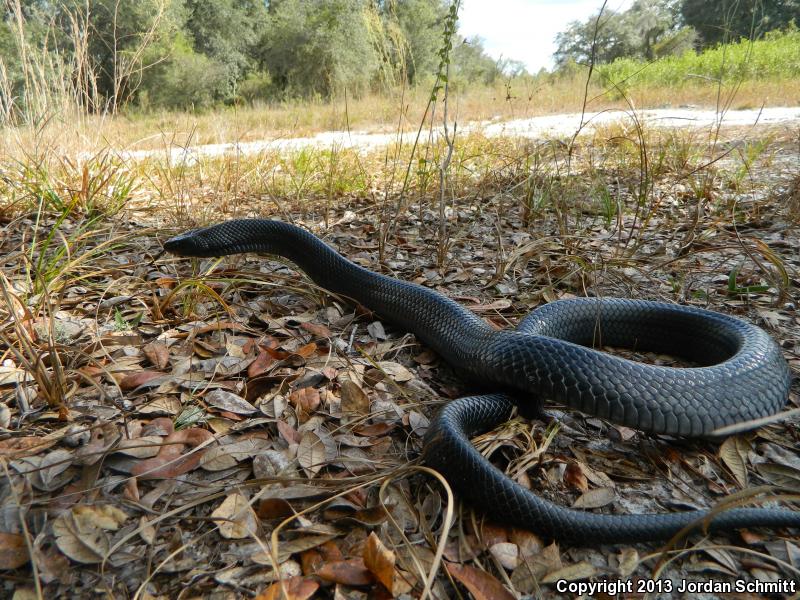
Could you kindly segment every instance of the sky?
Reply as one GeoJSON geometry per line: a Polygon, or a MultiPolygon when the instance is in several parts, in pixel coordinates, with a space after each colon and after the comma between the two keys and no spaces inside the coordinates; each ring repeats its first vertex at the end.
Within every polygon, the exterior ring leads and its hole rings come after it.
{"type": "MultiPolygon", "coordinates": [[[[494,58],[508,58],[522,61],[530,72],[535,73],[542,67],[552,68],[552,55],[556,48],[555,35],[564,30],[571,21],[583,21],[597,12],[602,5],[602,0],[463,0],[459,16],[459,32],[466,37],[481,36],[487,53],[494,58]]],[[[624,10],[632,4],[632,0],[608,0],[607,9],[624,10]]]]}

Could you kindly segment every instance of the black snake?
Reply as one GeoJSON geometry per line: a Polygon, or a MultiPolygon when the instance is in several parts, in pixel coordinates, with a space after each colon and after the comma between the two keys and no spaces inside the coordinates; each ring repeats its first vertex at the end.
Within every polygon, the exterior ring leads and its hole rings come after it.
{"type": "MultiPolygon", "coordinates": [[[[375,273],[349,261],[314,235],[296,226],[274,220],[242,219],[184,233],[165,242],[165,250],[182,256],[209,257],[256,251],[283,256],[298,265],[317,285],[357,301],[415,335],[469,379],[507,391],[548,398],[584,412],[651,433],[691,436],[707,435],[721,427],[774,414],[787,402],[791,373],[778,345],[761,329],[736,318],[698,308],[637,300],[584,298],[552,302],[532,312],[514,331],[497,331],[456,302],[428,288],[375,273]],[[642,364],[592,349],[595,343],[684,356],[702,365],[696,368],[676,368],[642,364]]],[[[445,406],[427,431],[422,460],[441,473],[460,495],[492,517],[567,542],[582,544],[642,541],[668,538],[709,515],[703,510],[658,514],[609,515],[564,508],[541,498],[509,479],[475,450],[468,438],[509,418],[515,401],[504,393],[458,399],[445,406]]],[[[800,527],[800,512],[775,508],[737,508],[719,512],[702,523],[713,531],[753,526],[800,527]]]]}

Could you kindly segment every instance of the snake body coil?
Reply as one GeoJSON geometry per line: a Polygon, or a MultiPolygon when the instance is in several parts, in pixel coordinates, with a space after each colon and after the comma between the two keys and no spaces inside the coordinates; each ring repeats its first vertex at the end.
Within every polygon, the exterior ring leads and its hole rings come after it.
{"type": "MultiPolygon", "coordinates": [[[[309,232],[284,222],[243,218],[183,234],[166,241],[164,250],[184,256],[208,257],[248,252],[278,254],[297,264],[319,286],[351,298],[413,333],[455,368],[478,382],[494,384],[502,390],[552,399],[576,409],[646,432],[688,436],[706,435],[725,426],[774,414],[786,403],[791,374],[778,346],[763,330],[736,318],[696,308],[637,300],[584,298],[553,302],[532,312],[514,331],[496,331],[470,311],[433,290],[372,272],[351,262],[309,232]],[[684,356],[703,366],[696,368],[679,368],[645,365],[589,348],[599,343],[684,356]]],[[[495,394],[458,399],[445,407],[430,427],[424,443],[424,462],[442,473],[455,490],[497,519],[572,543],[630,542],[668,538],[708,515],[707,511],[630,515],[606,515],[564,508],[543,499],[507,478],[472,447],[468,437],[509,418],[514,401],[506,394],[495,394]]],[[[714,531],[751,526],[800,527],[800,511],[764,508],[738,508],[717,513],[704,524],[714,531]]]]}

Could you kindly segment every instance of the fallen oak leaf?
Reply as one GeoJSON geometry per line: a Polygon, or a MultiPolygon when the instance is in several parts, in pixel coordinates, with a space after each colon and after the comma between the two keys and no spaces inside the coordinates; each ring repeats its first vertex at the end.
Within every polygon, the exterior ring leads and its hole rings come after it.
{"type": "Polygon", "coordinates": [[[395,576],[395,563],[396,559],[394,553],[387,549],[375,533],[371,531],[364,549],[363,556],[364,563],[366,567],[389,592],[393,592],[393,587],[395,576]]]}
{"type": "Polygon", "coordinates": [[[347,377],[342,381],[340,390],[341,398],[341,405],[342,413],[346,415],[368,415],[370,411],[370,404],[369,397],[357,383],[347,377]]]}
{"type": "Polygon", "coordinates": [[[748,487],[748,474],[747,469],[748,453],[751,449],[750,443],[741,435],[734,435],[726,439],[721,445],[719,449],[719,456],[728,468],[742,489],[748,487]]]}
{"type": "Polygon", "coordinates": [[[35,455],[53,446],[59,440],[55,438],[47,439],[36,436],[26,436],[18,438],[12,438],[0,441],[0,457],[11,459],[19,459],[35,455]]]}
{"type": "Polygon", "coordinates": [[[588,489],[588,481],[580,465],[574,462],[569,462],[566,466],[563,476],[564,482],[570,487],[578,490],[585,493],[588,489]]]}
{"type": "Polygon", "coordinates": [[[299,356],[303,358],[307,358],[311,356],[316,352],[317,348],[317,343],[312,342],[297,349],[293,354],[299,356]]]}
{"type": "Polygon", "coordinates": [[[266,373],[273,364],[277,362],[276,359],[267,352],[263,350],[260,350],[255,359],[248,365],[247,374],[250,379],[266,373]]]}
{"type": "Polygon", "coordinates": [[[414,379],[413,373],[408,369],[399,363],[391,361],[381,361],[377,363],[380,370],[387,375],[393,380],[398,383],[402,383],[414,379]]]}
{"type": "MultiPolygon", "coordinates": [[[[340,534],[336,533],[312,534],[304,535],[289,541],[281,542],[278,547],[278,562],[281,563],[289,559],[292,555],[316,548],[324,549],[325,544],[329,542],[340,534]]],[[[250,559],[257,564],[273,566],[274,562],[268,546],[265,551],[260,551],[251,555],[250,559]]],[[[330,562],[327,558],[325,562],[330,562]]]]}
{"type": "Polygon", "coordinates": [[[166,345],[161,342],[153,341],[142,347],[142,351],[153,366],[159,370],[165,370],[169,363],[169,351],[166,345]]]}
{"type": "Polygon", "coordinates": [[[314,575],[319,567],[320,567],[324,564],[324,560],[320,551],[316,549],[308,549],[310,550],[303,551],[300,556],[300,559],[303,575],[314,575]]]}
{"type": "Polygon", "coordinates": [[[172,419],[168,417],[157,417],[148,422],[146,426],[143,427],[142,432],[142,436],[167,436],[174,432],[174,425],[172,419]]]}
{"type": "Polygon", "coordinates": [[[466,565],[461,565],[454,563],[446,563],[446,569],[450,575],[464,585],[476,600],[515,600],[515,597],[493,576],[485,571],[466,565]]]}
{"type": "Polygon", "coordinates": [[[31,475],[31,482],[39,489],[47,491],[53,491],[61,487],[65,482],[65,473],[75,460],[75,454],[65,449],[57,449],[43,456],[35,471],[31,475]]]}
{"type": "Polygon", "coordinates": [[[25,539],[22,535],[11,533],[4,533],[0,532],[0,570],[13,570],[27,563],[30,559],[25,539]]]}
{"type": "Polygon", "coordinates": [[[557,569],[546,574],[542,579],[542,583],[554,583],[560,580],[573,581],[584,579],[588,579],[596,575],[597,569],[590,563],[586,561],[583,561],[557,569]]]}
{"type": "Polygon", "coordinates": [[[295,512],[287,500],[280,498],[266,498],[259,501],[257,512],[257,516],[263,520],[283,519],[295,514],[295,512]]]}
{"type": "Polygon", "coordinates": [[[302,364],[304,360],[314,354],[318,348],[314,341],[301,347],[294,351],[288,351],[270,347],[263,348],[268,354],[277,360],[304,359],[299,363],[302,364]]]}
{"type": "Polygon", "coordinates": [[[214,439],[214,435],[204,429],[196,428],[191,428],[168,434],[162,443],[161,449],[155,457],[144,460],[131,469],[131,474],[142,479],[171,479],[184,474],[196,468],[200,462],[205,450],[194,451],[184,456],[181,456],[185,446],[197,447],[207,443],[214,439]]]}
{"type": "Polygon", "coordinates": [[[371,571],[366,567],[362,558],[354,558],[354,559],[326,562],[317,570],[316,575],[320,578],[330,582],[353,586],[361,586],[368,585],[374,582],[374,577],[371,571]]]}
{"type": "Polygon", "coordinates": [[[255,513],[246,498],[238,491],[227,496],[223,502],[211,513],[211,519],[221,520],[218,527],[221,536],[227,539],[241,539],[256,535],[258,528],[258,520],[255,513]]]}
{"type": "Polygon", "coordinates": [[[147,370],[143,370],[124,376],[119,382],[120,388],[124,391],[128,391],[133,390],[158,378],[165,376],[165,373],[147,370]]]}
{"type": "Polygon", "coordinates": [[[111,505],[77,505],[72,510],[73,514],[77,518],[91,521],[95,526],[108,531],[116,531],[128,519],[128,515],[122,510],[111,505]]]}
{"type": "Polygon", "coordinates": [[[325,462],[327,453],[323,442],[319,435],[312,431],[305,431],[301,436],[297,452],[297,460],[306,473],[309,479],[313,478],[321,469],[325,462]]]}
{"type": "Polygon", "coordinates": [[[100,563],[107,555],[110,545],[109,537],[106,531],[115,531],[123,521],[128,518],[127,514],[118,509],[112,509],[102,506],[85,506],[75,507],[70,511],[62,514],[53,521],[53,530],[56,540],[56,544],[61,552],[74,561],[87,564],[100,563]]]}
{"type": "Polygon", "coordinates": [[[509,542],[499,542],[490,546],[489,551],[492,555],[500,564],[505,570],[512,571],[519,565],[519,548],[516,544],[509,542]]]}
{"type": "Polygon", "coordinates": [[[573,504],[573,508],[592,509],[603,507],[613,502],[615,497],[615,493],[613,488],[605,487],[600,488],[594,488],[587,491],[577,498],[573,504]]]}
{"type": "Polygon", "coordinates": [[[283,420],[278,420],[276,423],[278,431],[282,438],[289,444],[299,444],[301,439],[301,434],[287,422],[283,420]]]}
{"type": "Polygon", "coordinates": [[[240,331],[247,332],[248,328],[238,323],[231,321],[219,321],[211,324],[192,328],[184,337],[201,335],[205,333],[214,332],[224,329],[235,331],[240,331]]]}
{"type": "Polygon", "coordinates": [[[306,600],[312,597],[319,587],[319,583],[302,576],[295,576],[274,583],[264,592],[256,596],[255,600],[306,600]]]}
{"type": "Polygon", "coordinates": [[[243,398],[231,392],[221,389],[214,389],[205,395],[204,400],[206,403],[221,410],[237,414],[242,414],[247,415],[255,413],[257,409],[243,398]]]}
{"type": "Polygon", "coordinates": [[[300,328],[305,330],[317,337],[322,338],[332,338],[332,333],[328,327],[324,325],[311,322],[300,322],[300,328]]]}
{"type": "Polygon", "coordinates": [[[305,387],[290,393],[288,398],[291,403],[296,407],[298,415],[301,421],[305,421],[311,413],[317,410],[321,402],[320,393],[318,389],[311,387],[305,387]]]}

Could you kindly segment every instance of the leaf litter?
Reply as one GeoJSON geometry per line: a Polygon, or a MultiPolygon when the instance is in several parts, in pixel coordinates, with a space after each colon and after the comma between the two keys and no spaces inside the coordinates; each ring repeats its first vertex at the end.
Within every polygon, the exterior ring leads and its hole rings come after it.
{"type": "MultiPolygon", "coordinates": [[[[168,232],[139,229],[139,214],[102,233],[123,240],[112,253],[99,254],[80,280],[61,279],[58,311],[25,325],[38,344],[58,329],[57,349],[71,390],[60,408],[45,403],[35,374],[6,352],[0,375],[0,459],[5,469],[0,491],[0,567],[5,591],[12,591],[34,562],[49,596],[91,596],[97,588],[122,597],[170,597],[189,587],[199,596],[226,590],[224,597],[290,598],[331,597],[417,597],[428,587],[433,597],[453,597],[455,586],[477,598],[512,598],[554,591],[555,580],[652,577],[658,568],[658,544],[568,548],[528,532],[505,527],[458,504],[454,528],[443,530],[447,499],[438,482],[407,469],[418,457],[424,432],[440,403],[471,391],[435,354],[375,315],[321,291],[282,263],[255,256],[193,262],[168,258],[152,262],[168,232]]],[[[496,184],[481,184],[481,199],[464,195],[449,214],[446,264],[435,262],[439,214],[424,198],[396,220],[389,267],[397,277],[431,286],[464,303],[495,327],[510,327],[538,303],[589,293],[684,302],[736,314],[765,327],[780,342],[795,373],[800,365],[796,292],[800,233],[779,194],[764,191],[789,186],[793,164],[779,147],[771,167],[746,195],[725,188],[720,170],[710,190],[719,200],[706,206],[693,228],[687,226],[700,210],[690,191],[668,173],[654,183],[655,210],[643,220],[624,212],[606,220],[600,208],[580,204],[567,220],[578,235],[566,235],[556,210],[538,209],[501,193],[496,184]],[[739,226],[729,228],[731,210],[739,226]]],[[[515,480],[561,505],[608,513],[676,510],[710,506],[733,493],[766,485],[795,492],[800,488],[797,418],[714,443],[648,437],[601,420],[551,406],[545,420],[515,418],[475,443],[515,480]]],[[[747,531],[729,536],[689,537],[682,554],[657,573],[666,578],[795,578],[800,564],[799,540],[783,532],[747,531]]],[[[316,231],[356,262],[377,269],[380,228],[365,199],[342,198],[331,229],[316,231]]],[[[1,241],[4,254],[20,249],[31,221],[22,217],[1,241]]],[[[295,220],[312,228],[323,219],[318,206],[291,206],[295,220]]],[[[624,173],[606,173],[620,182],[619,203],[635,202],[624,173]]],[[[6,276],[22,299],[23,273],[8,265],[6,276]]],[[[673,357],[633,354],[655,364],[676,364],[673,357]]],[[[243,200],[240,211],[263,212],[243,200]]],[[[28,295],[28,313],[41,304],[28,295]]],[[[796,385],[789,406],[799,406],[796,385]]]]}

